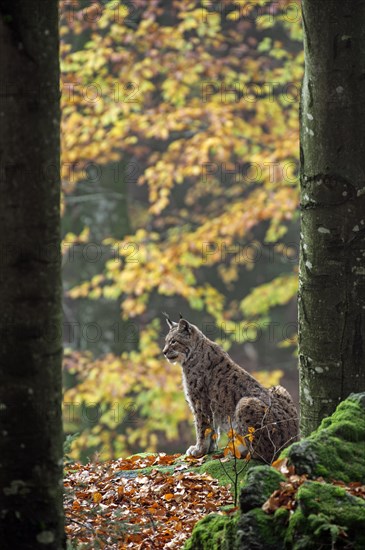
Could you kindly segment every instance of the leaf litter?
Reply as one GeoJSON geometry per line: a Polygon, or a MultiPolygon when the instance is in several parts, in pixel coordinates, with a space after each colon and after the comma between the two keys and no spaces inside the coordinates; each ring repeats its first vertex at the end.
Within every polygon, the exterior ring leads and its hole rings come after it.
{"type": "Polygon", "coordinates": [[[65,501],[66,531],[71,543],[78,543],[77,548],[114,550],[135,549],[177,549],[182,547],[185,541],[189,537],[196,522],[211,512],[226,513],[219,510],[224,506],[232,505],[232,496],[228,487],[220,486],[217,480],[205,473],[201,474],[188,471],[192,464],[200,466],[201,460],[190,460],[185,463],[175,460],[181,455],[167,455],[162,453],[157,455],[135,456],[125,459],[83,465],[78,463],[68,464],[65,470],[65,501]],[[149,467],[148,473],[142,471],[149,467]]]}

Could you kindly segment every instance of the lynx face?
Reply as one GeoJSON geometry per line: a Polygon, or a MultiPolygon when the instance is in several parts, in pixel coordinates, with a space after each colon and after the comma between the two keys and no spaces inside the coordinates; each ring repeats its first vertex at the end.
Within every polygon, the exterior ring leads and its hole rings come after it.
{"type": "Polygon", "coordinates": [[[168,320],[168,322],[170,329],[166,337],[163,352],[168,361],[175,364],[176,362],[183,363],[188,357],[191,352],[195,347],[199,337],[198,330],[192,325],[182,318],[179,323],[175,323],[168,320]]]}

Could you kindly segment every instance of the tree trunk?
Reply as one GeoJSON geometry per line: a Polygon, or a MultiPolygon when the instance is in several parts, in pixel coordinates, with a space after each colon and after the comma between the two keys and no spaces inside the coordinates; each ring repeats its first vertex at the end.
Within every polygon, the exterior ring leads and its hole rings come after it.
{"type": "Polygon", "coordinates": [[[62,496],[61,345],[60,220],[59,141],[58,0],[0,0],[0,236],[1,242],[0,295],[0,545],[2,550],[43,549],[65,548],[62,496]]]}
{"type": "Polygon", "coordinates": [[[314,0],[303,0],[303,14],[305,66],[301,103],[301,239],[299,305],[299,348],[301,419],[302,434],[306,435],[318,426],[322,418],[332,413],[339,402],[351,393],[365,390],[365,139],[365,2],[358,0],[348,2],[341,0],[322,1],[314,0]]]}

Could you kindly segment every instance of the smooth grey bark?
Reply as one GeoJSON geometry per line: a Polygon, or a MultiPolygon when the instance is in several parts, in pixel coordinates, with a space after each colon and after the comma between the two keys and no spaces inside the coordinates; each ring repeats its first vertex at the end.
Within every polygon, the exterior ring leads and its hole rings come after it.
{"type": "Polygon", "coordinates": [[[60,127],[59,92],[58,0],[0,0],[0,241],[1,245],[0,272],[0,546],[2,550],[43,549],[60,549],[65,547],[64,525],[62,505],[62,485],[61,360],[62,356],[61,333],[60,224],[59,131],[60,127]]]}
{"type": "Polygon", "coordinates": [[[361,0],[303,0],[302,6],[305,58],[305,73],[302,87],[301,110],[301,244],[299,287],[299,347],[301,426],[303,435],[307,435],[318,426],[322,418],[331,414],[339,402],[351,393],[365,391],[365,70],[365,2],[361,0]]]}

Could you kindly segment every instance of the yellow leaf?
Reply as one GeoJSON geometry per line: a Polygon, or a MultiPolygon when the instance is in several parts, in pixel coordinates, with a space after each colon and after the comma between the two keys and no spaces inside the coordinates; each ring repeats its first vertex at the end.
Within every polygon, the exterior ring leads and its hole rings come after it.
{"type": "Polygon", "coordinates": [[[94,492],[93,495],[93,499],[94,503],[100,503],[100,502],[102,499],[102,494],[98,492],[94,492]]]}
{"type": "Polygon", "coordinates": [[[236,434],[234,440],[235,444],[240,445],[246,445],[245,438],[248,436],[243,436],[239,434],[236,434]]]}

